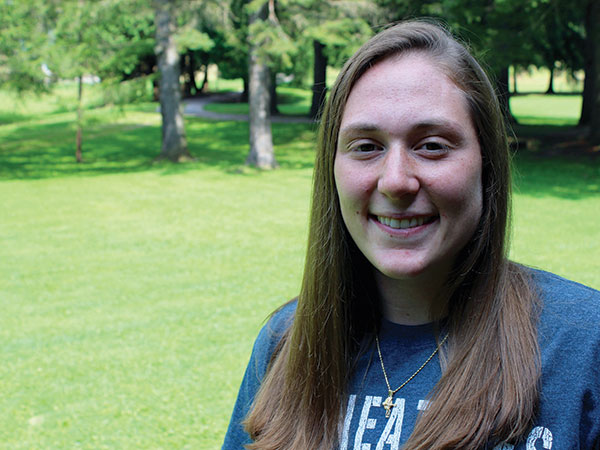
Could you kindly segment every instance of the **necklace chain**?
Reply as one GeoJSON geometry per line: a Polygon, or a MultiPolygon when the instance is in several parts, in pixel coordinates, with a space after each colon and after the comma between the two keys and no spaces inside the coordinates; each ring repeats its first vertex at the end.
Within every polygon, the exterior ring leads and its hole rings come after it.
{"type": "Polygon", "coordinates": [[[438,352],[441,347],[449,337],[447,333],[446,336],[442,339],[433,352],[417,370],[395,390],[392,390],[384,364],[380,347],[378,336],[375,335],[377,349],[382,370],[388,390],[388,396],[383,403],[383,405],[386,411],[386,418],[389,418],[391,411],[394,406],[393,401],[393,396],[416,376],[431,360],[438,352]]]}

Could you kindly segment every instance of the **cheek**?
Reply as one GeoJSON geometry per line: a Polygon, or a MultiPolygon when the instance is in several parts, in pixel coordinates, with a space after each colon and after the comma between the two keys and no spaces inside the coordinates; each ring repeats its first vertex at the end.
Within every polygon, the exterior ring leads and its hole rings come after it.
{"type": "Polygon", "coordinates": [[[442,210],[440,211],[442,216],[447,216],[454,217],[466,215],[470,218],[477,215],[476,220],[478,220],[482,210],[482,191],[481,170],[479,166],[471,163],[468,167],[463,166],[433,178],[428,187],[429,192],[435,192],[438,201],[442,210]]]}
{"type": "Polygon", "coordinates": [[[334,170],[334,178],[340,203],[343,210],[359,203],[364,194],[365,189],[362,185],[361,180],[348,164],[336,159],[334,170]]]}
{"type": "Polygon", "coordinates": [[[477,224],[482,213],[483,203],[482,183],[481,176],[481,166],[475,165],[467,171],[461,183],[457,183],[456,188],[456,201],[462,203],[464,211],[469,213],[466,219],[477,224]]]}
{"type": "Polygon", "coordinates": [[[343,180],[337,181],[337,191],[341,209],[343,214],[346,219],[353,217],[359,216],[366,212],[369,208],[370,190],[361,183],[359,179],[347,178],[343,180]]]}

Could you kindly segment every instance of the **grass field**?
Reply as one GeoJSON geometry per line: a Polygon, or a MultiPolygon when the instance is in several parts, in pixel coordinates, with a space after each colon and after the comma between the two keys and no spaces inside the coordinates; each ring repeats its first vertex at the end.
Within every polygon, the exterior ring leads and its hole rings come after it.
{"type": "MultiPolygon", "coordinates": [[[[273,126],[279,170],[266,172],[244,168],[248,132],[246,123],[216,122],[187,118],[188,145],[197,162],[179,165],[152,162],[159,149],[160,119],[151,103],[120,109],[100,108],[87,112],[83,165],[74,163],[74,115],[70,107],[52,106],[47,98],[39,98],[17,113],[15,102],[1,102],[0,125],[0,304],[4,312],[0,317],[0,389],[0,448],[21,449],[172,448],[219,449],[254,336],[271,310],[297,293],[302,271],[312,169],[314,128],[306,124],[277,124],[273,126]]],[[[580,158],[544,158],[524,152],[518,154],[512,258],[600,288],[600,167],[580,158]]],[[[562,118],[575,123],[575,106],[565,107],[558,107],[562,118]]],[[[521,96],[523,111],[537,111],[521,96]]]]}

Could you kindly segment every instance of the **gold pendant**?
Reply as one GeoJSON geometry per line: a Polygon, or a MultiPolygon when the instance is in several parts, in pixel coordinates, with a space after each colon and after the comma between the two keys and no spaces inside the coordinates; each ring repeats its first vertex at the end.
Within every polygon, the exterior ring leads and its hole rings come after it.
{"type": "Polygon", "coordinates": [[[386,411],[385,416],[386,418],[390,418],[391,410],[394,406],[393,401],[393,393],[390,389],[388,396],[384,402],[383,401],[383,405],[386,411]]]}

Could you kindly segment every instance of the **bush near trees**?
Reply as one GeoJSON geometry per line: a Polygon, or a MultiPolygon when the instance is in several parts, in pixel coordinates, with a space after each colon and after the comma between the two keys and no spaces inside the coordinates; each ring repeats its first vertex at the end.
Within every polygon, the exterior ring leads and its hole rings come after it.
{"type": "MultiPolygon", "coordinates": [[[[373,33],[386,24],[409,17],[424,16],[439,18],[467,41],[488,65],[496,80],[498,91],[508,114],[508,68],[536,66],[552,69],[557,65],[571,72],[584,70],[586,75],[580,124],[590,130],[587,136],[589,145],[600,144],[600,59],[600,3],[595,0],[351,0],[346,1],[304,0],[168,0],[149,2],[141,0],[107,0],[100,2],[37,0],[22,2],[1,0],[0,8],[0,84],[16,90],[49,90],[57,79],[83,79],[83,75],[97,75],[104,84],[156,73],[155,88],[162,101],[179,94],[196,95],[206,90],[208,64],[217,64],[223,77],[242,77],[247,91],[253,66],[264,65],[264,73],[257,78],[255,90],[265,97],[259,102],[251,101],[251,116],[264,118],[261,133],[250,133],[253,138],[260,135],[269,161],[254,157],[258,147],[250,142],[247,163],[265,167],[277,166],[270,139],[269,116],[277,110],[276,73],[285,73],[297,85],[312,86],[313,94],[310,115],[316,118],[326,94],[326,71],[328,66],[339,67],[344,59],[373,33]],[[162,3],[173,11],[172,36],[179,55],[179,87],[159,90],[158,82],[165,74],[154,51],[160,48],[154,9],[162,3]],[[196,83],[198,72],[204,80],[196,83]]],[[[78,135],[82,135],[82,112],[79,116],[78,135]]],[[[79,103],[85,90],[81,81],[79,103]]],[[[76,156],[81,159],[81,144],[76,156]]]]}

